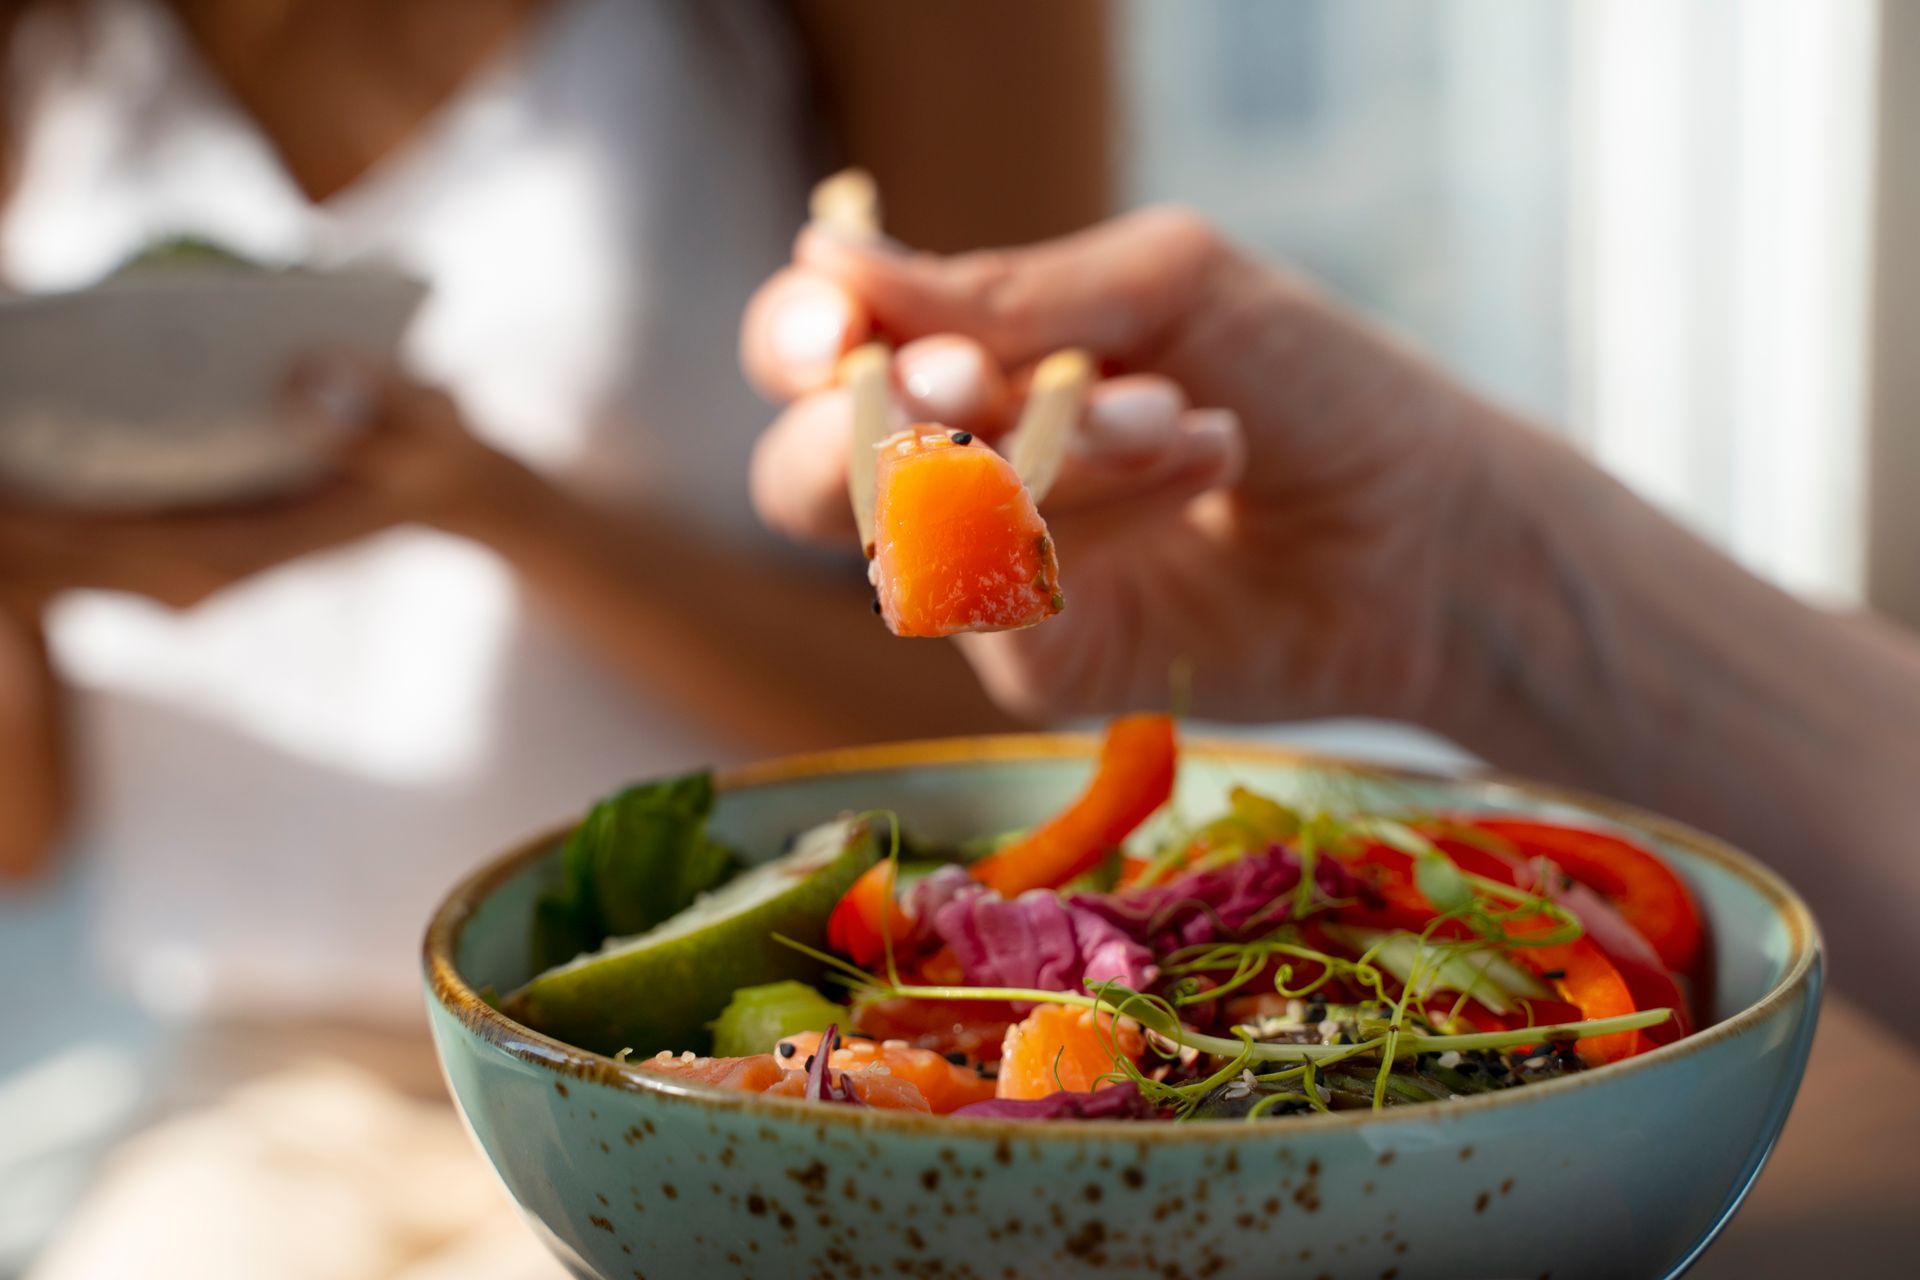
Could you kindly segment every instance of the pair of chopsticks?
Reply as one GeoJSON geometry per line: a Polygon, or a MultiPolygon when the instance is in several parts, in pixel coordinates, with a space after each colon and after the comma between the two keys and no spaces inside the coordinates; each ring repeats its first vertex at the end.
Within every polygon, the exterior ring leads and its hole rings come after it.
{"type": "MultiPolygon", "coordinates": [[[[1070,348],[1048,356],[1035,368],[1024,410],[1010,438],[1009,461],[1037,503],[1045,497],[1057,479],[1094,370],[1087,352],[1070,348]]],[[[884,341],[864,344],[843,357],[836,373],[852,399],[852,430],[848,447],[848,492],[862,547],[871,555],[875,519],[877,446],[888,434],[891,400],[890,349],[884,341]]],[[[810,217],[849,238],[877,239],[881,233],[878,192],[871,174],[849,168],[822,181],[811,194],[810,217]]]]}

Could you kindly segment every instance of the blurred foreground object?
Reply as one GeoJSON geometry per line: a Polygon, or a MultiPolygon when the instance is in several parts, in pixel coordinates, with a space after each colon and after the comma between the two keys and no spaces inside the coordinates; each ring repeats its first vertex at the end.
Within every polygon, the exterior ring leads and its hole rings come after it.
{"type": "Polygon", "coordinates": [[[448,1109],[406,1098],[376,1076],[338,1062],[315,1061],[249,1082],[215,1105],[166,1122],[122,1148],[91,1198],[28,1274],[29,1280],[98,1280],[107,1276],[168,1280],[556,1280],[562,1273],[520,1222],[489,1170],[473,1160],[467,1137],[448,1109]]]}

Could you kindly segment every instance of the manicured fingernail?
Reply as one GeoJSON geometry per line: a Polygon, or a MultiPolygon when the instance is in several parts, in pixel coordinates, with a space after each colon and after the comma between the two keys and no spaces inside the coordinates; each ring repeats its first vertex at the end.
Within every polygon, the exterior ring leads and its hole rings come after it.
{"type": "Polygon", "coordinates": [[[1148,453],[1164,448],[1172,438],[1185,403],[1177,390],[1160,379],[1119,380],[1101,387],[1089,401],[1082,428],[1090,446],[1117,455],[1148,453]]]}
{"type": "Polygon", "coordinates": [[[1214,459],[1221,479],[1227,481],[1238,475],[1245,463],[1245,442],[1238,415],[1227,409],[1205,409],[1188,412],[1181,420],[1183,442],[1190,454],[1198,458],[1214,459]]]}
{"type": "Polygon", "coordinates": [[[955,336],[936,336],[909,343],[897,352],[895,366],[901,385],[917,417],[961,428],[972,428],[990,417],[1005,394],[1004,380],[996,363],[977,343],[955,336]]]}
{"type": "Polygon", "coordinates": [[[1237,444],[1239,433],[1239,422],[1237,414],[1230,410],[1214,408],[1194,410],[1186,414],[1182,422],[1182,430],[1188,437],[1196,439],[1208,445],[1222,445],[1237,444]]]}
{"type": "Polygon", "coordinates": [[[770,330],[775,357],[801,377],[828,378],[847,344],[854,321],[853,307],[844,292],[829,281],[802,277],[794,281],[780,302],[770,330]]]}

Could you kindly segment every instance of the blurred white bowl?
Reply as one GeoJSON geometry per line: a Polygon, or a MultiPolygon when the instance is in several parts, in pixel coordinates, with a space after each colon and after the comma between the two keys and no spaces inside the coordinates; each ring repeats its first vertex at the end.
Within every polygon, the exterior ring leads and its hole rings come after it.
{"type": "Polygon", "coordinates": [[[426,293],[423,285],[400,276],[360,272],[254,271],[213,268],[133,274],[78,292],[0,297],[0,486],[34,502],[103,511],[135,511],[247,502],[287,492],[320,478],[339,439],[287,419],[276,407],[277,393],[289,369],[304,355],[345,349],[391,359],[426,293]]]}

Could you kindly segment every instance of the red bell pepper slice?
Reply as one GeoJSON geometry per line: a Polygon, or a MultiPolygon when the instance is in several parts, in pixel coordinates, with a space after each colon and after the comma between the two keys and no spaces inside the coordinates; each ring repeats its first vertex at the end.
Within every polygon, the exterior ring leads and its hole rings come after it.
{"type": "MultiPolygon", "coordinates": [[[[1686,1015],[1677,991],[1648,949],[1644,955],[1650,973],[1665,981],[1662,993],[1672,993],[1658,1004],[1641,1005],[1622,970],[1591,935],[1565,944],[1512,947],[1508,956],[1539,976],[1583,1021],[1629,1014],[1645,1007],[1672,1007],[1678,1020],[1686,1015]]],[[[1342,921],[1419,932],[1425,930],[1437,914],[1414,883],[1411,855],[1391,847],[1370,844],[1343,859],[1373,889],[1377,902],[1346,905],[1335,912],[1342,921]]],[[[1444,841],[1441,848],[1466,872],[1513,885],[1530,878],[1530,870],[1516,859],[1468,844],[1444,841]]],[[[1616,1060],[1651,1049],[1655,1042],[1644,1032],[1625,1032],[1581,1039],[1578,1052],[1590,1066],[1616,1060]]],[[[1508,932],[1517,936],[1549,931],[1554,923],[1545,917],[1507,923],[1508,932]]],[[[1434,930],[1435,937],[1460,938],[1471,936],[1464,923],[1448,920],[1434,930]]],[[[1616,922],[1619,932],[1632,936],[1624,922],[1616,922]]]]}
{"type": "MultiPolygon", "coordinates": [[[[1532,970],[1551,986],[1562,1000],[1579,1008],[1581,1018],[1588,1021],[1633,1013],[1640,1007],[1621,972],[1591,939],[1584,937],[1565,944],[1513,947],[1508,954],[1514,961],[1532,970]]],[[[1577,1042],[1577,1051],[1588,1065],[1599,1065],[1633,1056],[1655,1047],[1645,1032],[1633,1031],[1586,1037],[1577,1042]]],[[[1526,925],[1508,926],[1511,933],[1525,933],[1526,925]]],[[[1543,932],[1551,924],[1543,917],[1538,924],[1543,932]]]]}
{"type": "Polygon", "coordinates": [[[901,903],[894,900],[895,866],[891,860],[884,860],[871,867],[858,878],[835,906],[828,919],[826,938],[829,946],[864,967],[872,967],[884,958],[889,940],[896,948],[905,942],[913,931],[913,922],[901,903]]]}
{"type": "Polygon", "coordinates": [[[972,875],[1008,898],[1032,888],[1055,888],[1091,869],[1172,795],[1177,759],[1175,727],[1172,716],[1140,713],[1115,719],[1107,730],[1093,780],[1077,800],[1057,816],[972,866],[972,875]]]}
{"type": "MultiPolygon", "coordinates": [[[[1363,899],[1334,908],[1333,915],[1338,922],[1379,929],[1422,932],[1438,913],[1413,881],[1411,855],[1385,845],[1371,844],[1341,855],[1342,860],[1369,891],[1363,899]]],[[[1441,936],[1464,936],[1467,931],[1461,926],[1456,932],[1443,925],[1436,933],[1441,936]]]]}
{"type": "Polygon", "coordinates": [[[1540,893],[1572,912],[1580,922],[1587,939],[1597,946],[1625,980],[1639,1009],[1670,1008],[1674,1018],[1647,1031],[1654,1043],[1665,1044],[1692,1032],[1689,1005],[1679,986],[1652,945],[1601,896],[1579,884],[1541,886],[1534,867],[1511,854],[1441,835],[1434,842],[1465,872],[1540,893]]]}
{"type": "Polygon", "coordinates": [[[1686,884],[1663,860],[1646,850],[1617,837],[1591,830],[1524,820],[1474,818],[1467,824],[1508,843],[1522,858],[1547,857],[1576,881],[1603,897],[1653,948],[1668,971],[1695,975],[1702,956],[1704,936],[1700,913],[1686,884]]]}

